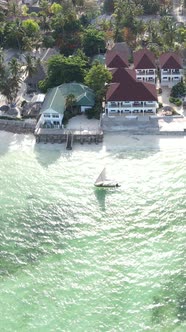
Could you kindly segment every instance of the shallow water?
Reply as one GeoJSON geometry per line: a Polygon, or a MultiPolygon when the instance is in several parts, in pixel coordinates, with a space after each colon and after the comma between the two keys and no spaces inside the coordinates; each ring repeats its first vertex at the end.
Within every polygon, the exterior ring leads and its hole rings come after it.
{"type": "Polygon", "coordinates": [[[169,138],[125,136],[113,135],[106,136],[103,145],[76,145],[72,152],[66,152],[63,145],[35,145],[34,140],[31,136],[14,135],[0,132],[0,324],[0,331],[75,331],[79,332],[116,331],[136,332],[140,331],[167,332],[181,332],[186,330],[186,282],[185,267],[186,175],[186,138],[169,138]],[[94,180],[105,165],[111,175],[121,183],[121,187],[116,189],[97,189],[93,186],[94,180]]]}

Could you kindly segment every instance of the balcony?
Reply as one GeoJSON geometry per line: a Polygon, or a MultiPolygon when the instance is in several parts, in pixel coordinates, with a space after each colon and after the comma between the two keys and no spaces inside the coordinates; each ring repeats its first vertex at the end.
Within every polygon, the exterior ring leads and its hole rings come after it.
{"type": "Polygon", "coordinates": [[[181,75],[182,74],[180,70],[178,69],[174,70],[162,70],[162,75],[181,75]]]}
{"type": "Polygon", "coordinates": [[[137,70],[136,73],[136,75],[144,75],[142,76],[147,75],[155,75],[155,71],[153,70],[137,70]]]}
{"type": "Polygon", "coordinates": [[[145,108],[156,107],[156,102],[149,103],[147,104],[146,102],[142,103],[144,102],[140,102],[138,103],[134,102],[129,104],[124,103],[123,105],[119,104],[121,105],[114,104],[110,105],[106,104],[106,108],[119,109],[124,108],[122,109],[135,108],[145,108]]]}

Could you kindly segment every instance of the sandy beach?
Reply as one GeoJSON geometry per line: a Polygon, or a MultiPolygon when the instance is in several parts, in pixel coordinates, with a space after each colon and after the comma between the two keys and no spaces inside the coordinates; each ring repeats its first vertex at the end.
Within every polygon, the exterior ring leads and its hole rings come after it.
{"type": "MultiPolygon", "coordinates": [[[[164,136],[156,135],[138,135],[126,132],[108,132],[104,134],[104,138],[103,143],[95,144],[86,144],[82,145],[78,143],[74,143],[73,149],[71,153],[81,151],[93,152],[98,151],[107,153],[117,151],[122,151],[126,149],[132,150],[135,149],[143,150],[147,149],[158,150],[162,148],[173,149],[177,149],[181,148],[186,150],[186,136],[176,136],[168,135],[164,136]]],[[[61,154],[70,154],[66,149],[65,143],[59,144],[52,144],[50,143],[46,144],[42,143],[38,144],[35,143],[35,137],[31,134],[17,134],[4,131],[0,131],[0,140],[3,144],[0,145],[0,154],[3,154],[9,151],[13,150],[18,146],[22,147],[26,151],[28,147],[32,147],[34,151],[35,149],[43,151],[57,151],[61,154]]]]}

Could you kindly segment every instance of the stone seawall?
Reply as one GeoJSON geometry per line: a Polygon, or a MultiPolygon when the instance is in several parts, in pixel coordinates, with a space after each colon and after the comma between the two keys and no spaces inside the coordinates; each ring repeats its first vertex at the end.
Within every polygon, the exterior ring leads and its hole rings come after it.
{"type": "Polygon", "coordinates": [[[14,133],[21,134],[34,133],[35,127],[35,123],[30,123],[27,121],[12,120],[8,120],[0,119],[0,130],[1,130],[14,133]]]}

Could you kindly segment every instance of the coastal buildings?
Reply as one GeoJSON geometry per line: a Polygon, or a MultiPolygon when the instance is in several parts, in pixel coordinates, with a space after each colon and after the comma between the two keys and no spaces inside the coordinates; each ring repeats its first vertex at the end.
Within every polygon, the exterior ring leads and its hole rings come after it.
{"type": "Polygon", "coordinates": [[[134,58],[135,69],[128,68],[129,66],[128,59],[123,56],[122,58],[119,52],[113,51],[111,50],[106,52],[106,63],[107,67],[111,70],[112,74],[112,82],[109,86],[106,95],[105,112],[108,115],[118,115],[131,113],[155,113],[158,106],[157,99],[157,94],[155,84],[156,75],[156,71],[155,60],[153,56],[150,51],[146,50],[141,50],[135,53],[134,58]],[[143,70],[143,73],[140,73],[140,70],[143,70]]]}
{"type": "Polygon", "coordinates": [[[159,63],[160,77],[160,81],[162,86],[168,86],[170,87],[176,84],[182,80],[183,78],[183,66],[181,57],[176,53],[172,52],[162,54],[159,58],[159,63]]]}
{"type": "Polygon", "coordinates": [[[109,85],[106,96],[106,104],[105,108],[106,114],[111,115],[119,115],[127,113],[155,113],[158,106],[157,101],[157,95],[155,85],[150,83],[140,82],[136,80],[136,75],[134,70],[123,68],[119,68],[112,71],[113,75],[112,83],[109,85]]]}
{"type": "Polygon", "coordinates": [[[82,113],[89,109],[93,108],[95,101],[95,96],[92,90],[86,86],[82,84],[76,83],[66,83],[52,89],[50,89],[46,96],[40,112],[40,117],[38,123],[38,127],[53,128],[61,128],[65,110],[66,110],[66,100],[68,96],[73,96],[75,100],[75,105],[77,112],[82,113]]]}
{"type": "Polygon", "coordinates": [[[136,74],[136,78],[137,80],[146,82],[155,83],[156,81],[156,68],[155,57],[153,53],[149,50],[145,48],[143,49],[141,49],[133,53],[134,62],[134,66],[136,74]]]}

